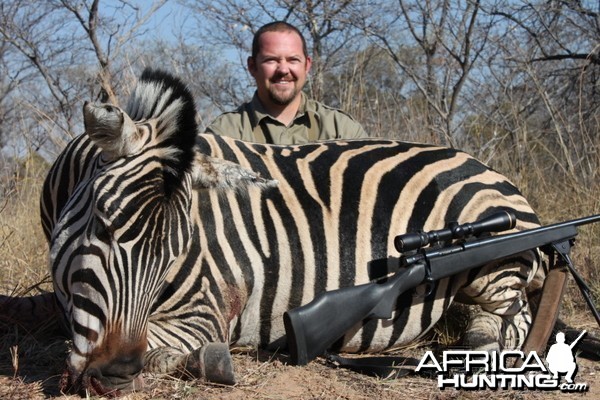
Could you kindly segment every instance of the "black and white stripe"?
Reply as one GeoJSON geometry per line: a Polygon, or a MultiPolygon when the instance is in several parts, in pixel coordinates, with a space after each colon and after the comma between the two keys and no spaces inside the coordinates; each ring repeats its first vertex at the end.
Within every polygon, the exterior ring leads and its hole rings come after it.
{"type": "MultiPolygon", "coordinates": [[[[192,97],[178,80],[157,71],[145,72],[126,110],[102,109],[86,122],[86,133],[72,142],[52,167],[43,192],[42,211],[45,230],[51,239],[51,261],[56,293],[72,327],[74,343],[70,365],[77,375],[100,359],[108,365],[115,356],[107,349],[117,343],[137,358],[142,347],[155,350],[146,359],[147,367],[160,365],[161,347],[169,354],[186,354],[211,341],[275,347],[284,344],[283,312],[308,302],[322,291],[366,282],[393,269],[396,253],[392,238],[408,231],[439,229],[451,221],[470,222],[503,208],[514,212],[518,218],[517,230],[536,227],[539,221],[523,196],[506,178],[461,151],[446,148],[388,140],[338,141],[292,146],[254,144],[195,131],[192,97]],[[112,128],[114,121],[123,121],[120,130],[112,128]]],[[[392,321],[370,321],[356,326],[335,348],[347,351],[376,351],[410,342],[431,328],[458,294],[482,306],[484,311],[474,318],[468,339],[478,348],[515,347],[522,345],[531,320],[526,293],[527,286],[537,289],[543,277],[536,251],[438,282],[429,296],[420,288],[398,300],[398,309],[392,321]]]]}

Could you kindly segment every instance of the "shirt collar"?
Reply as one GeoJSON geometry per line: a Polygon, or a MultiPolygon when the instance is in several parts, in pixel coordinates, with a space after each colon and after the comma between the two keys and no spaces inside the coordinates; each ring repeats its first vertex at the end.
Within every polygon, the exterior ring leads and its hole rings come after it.
{"type": "MultiPolygon", "coordinates": [[[[258,93],[255,92],[251,101],[251,107],[255,115],[254,115],[257,126],[263,118],[268,118],[275,121],[275,119],[267,113],[263,106],[258,97],[258,93]]],[[[294,121],[303,116],[307,113],[313,113],[317,118],[319,117],[316,111],[315,103],[308,100],[307,96],[301,91],[301,102],[298,109],[294,121]]]]}

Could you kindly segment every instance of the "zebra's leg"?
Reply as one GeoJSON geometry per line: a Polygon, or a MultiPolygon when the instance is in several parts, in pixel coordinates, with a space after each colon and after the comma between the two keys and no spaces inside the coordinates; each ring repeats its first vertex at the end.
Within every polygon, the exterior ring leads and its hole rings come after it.
{"type": "Polygon", "coordinates": [[[225,384],[230,385],[235,384],[235,379],[232,360],[228,345],[224,343],[209,343],[195,350],[190,353],[186,353],[181,350],[171,347],[162,347],[150,350],[145,355],[145,359],[144,370],[147,372],[174,375],[195,379],[204,379],[210,382],[225,384]]]}
{"type": "Polygon", "coordinates": [[[464,339],[464,344],[475,350],[480,350],[489,352],[498,351],[505,349],[518,349],[522,347],[531,326],[532,320],[528,305],[524,303],[519,311],[513,315],[500,315],[480,309],[477,314],[472,317],[466,332],[464,339]]]}
{"type": "Polygon", "coordinates": [[[532,323],[532,316],[527,297],[526,288],[532,281],[539,265],[537,256],[532,252],[527,252],[520,256],[495,262],[482,268],[474,279],[463,289],[463,293],[481,307],[481,311],[472,317],[464,339],[465,344],[477,350],[494,351],[505,349],[520,349],[524,343],[532,323]]]}

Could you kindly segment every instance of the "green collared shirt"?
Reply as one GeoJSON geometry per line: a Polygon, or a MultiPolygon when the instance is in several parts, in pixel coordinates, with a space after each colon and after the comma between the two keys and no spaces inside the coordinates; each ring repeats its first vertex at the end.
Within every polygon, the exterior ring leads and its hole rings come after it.
{"type": "Polygon", "coordinates": [[[266,113],[256,93],[251,102],[242,104],[237,110],[225,113],[216,118],[206,130],[209,132],[251,142],[279,144],[298,144],[312,142],[319,140],[342,139],[367,138],[368,136],[360,124],[347,114],[341,111],[324,105],[307,97],[302,93],[302,100],[296,116],[290,125],[286,126],[266,113]]]}

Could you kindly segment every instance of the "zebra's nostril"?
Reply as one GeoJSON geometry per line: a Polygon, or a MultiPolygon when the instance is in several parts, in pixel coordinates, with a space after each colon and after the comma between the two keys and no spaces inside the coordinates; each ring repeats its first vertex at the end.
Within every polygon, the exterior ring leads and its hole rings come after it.
{"type": "Polygon", "coordinates": [[[116,381],[122,380],[122,379],[131,381],[138,375],[140,374],[143,368],[143,358],[135,356],[136,357],[121,357],[112,361],[108,364],[101,367],[100,370],[103,376],[108,378],[112,378],[116,381]]]}

